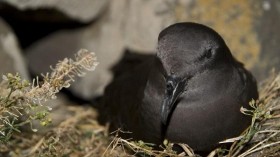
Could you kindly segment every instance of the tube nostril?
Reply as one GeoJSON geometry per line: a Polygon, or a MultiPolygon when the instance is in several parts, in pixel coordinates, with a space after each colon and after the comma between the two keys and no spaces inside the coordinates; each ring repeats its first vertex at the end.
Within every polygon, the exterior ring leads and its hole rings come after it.
{"type": "Polygon", "coordinates": [[[172,91],[174,88],[173,82],[172,81],[168,81],[166,85],[167,91],[172,91]]]}

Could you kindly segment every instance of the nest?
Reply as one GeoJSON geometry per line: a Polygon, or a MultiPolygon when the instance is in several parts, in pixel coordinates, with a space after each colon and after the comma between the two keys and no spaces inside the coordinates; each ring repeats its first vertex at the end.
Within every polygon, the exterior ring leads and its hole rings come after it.
{"type": "MultiPolygon", "coordinates": [[[[14,157],[23,156],[69,156],[73,157],[110,156],[194,156],[200,156],[185,144],[178,144],[185,151],[178,154],[172,150],[173,144],[166,141],[164,143],[161,150],[155,149],[153,145],[139,141],[133,141],[129,139],[123,139],[116,135],[112,137],[108,132],[108,127],[99,125],[96,119],[97,112],[92,108],[81,106],[69,106],[65,109],[73,112],[73,117],[67,119],[58,126],[53,128],[45,134],[23,132],[19,134],[15,134],[10,142],[5,145],[0,145],[0,153],[5,156],[10,156],[14,157]]],[[[280,73],[278,74],[272,73],[266,81],[259,85],[260,93],[259,100],[249,102],[253,109],[254,110],[240,109],[243,113],[252,116],[252,121],[251,125],[243,134],[238,137],[221,142],[224,143],[230,143],[231,147],[227,150],[220,148],[215,149],[208,155],[209,157],[218,156],[243,157],[276,156],[280,156],[280,73]]]]}

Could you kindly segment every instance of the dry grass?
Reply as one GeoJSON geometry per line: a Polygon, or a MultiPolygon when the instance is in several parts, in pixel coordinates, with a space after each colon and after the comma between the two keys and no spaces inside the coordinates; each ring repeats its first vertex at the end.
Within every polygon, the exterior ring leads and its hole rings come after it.
{"type": "Polygon", "coordinates": [[[95,119],[97,114],[94,109],[86,107],[76,106],[70,106],[65,109],[73,112],[74,116],[62,122],[61,124],[45,134],[32,134],[28,133],[16,134],[4,151],[2,148],[2,153],[9,153],[10,156],[15,157],[20,157],[24,156],[28,157],[49,156],[55,156],[59,157],[63,156],[80,157],[103,156],[103,157],[120,156],[137,156],[135,155],[145,156],[149,155],[154,156],[186,156],[186,154],[192,155],[193,153],[189,147],[184,144],[179,144],[187,151],[178,155],[176,152],[172,151],[172,144],[168,142],[165,146],[163,151],[155,150],[147,144],[140,141],[136,142],[129,139],[123,139],[117,136],[108,136],[107,127],[99,125],[95,119]]]}

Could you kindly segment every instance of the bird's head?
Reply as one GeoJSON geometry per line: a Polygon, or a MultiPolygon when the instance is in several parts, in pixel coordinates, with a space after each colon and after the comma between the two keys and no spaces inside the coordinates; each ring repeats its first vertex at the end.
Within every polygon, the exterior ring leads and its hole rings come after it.
{"type": "Polygon", "coordinates": [[[161,62],[163,67],[162,72],[165,78],[166,86],[164,100],[162,105],[162,109],[161,118],[163,124],[166,124],[171,113],[174,108],[174,105],[177,99],[187,87],[187,81],[197,74],[209,69],[229,64],[234,60],[227,46],[221,36],[216,32],[210,28],[200,24],[192,23],[178,23],[170,26],[166,28],[159,34],[158,41],[158,49],[157,56],[161,62]]]}

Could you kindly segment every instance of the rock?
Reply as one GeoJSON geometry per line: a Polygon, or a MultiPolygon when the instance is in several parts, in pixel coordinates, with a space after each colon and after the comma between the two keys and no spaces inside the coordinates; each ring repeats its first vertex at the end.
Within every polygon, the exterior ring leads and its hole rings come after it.
{"type": "Polygon", "coordinates": [[[254,65],[253,71],[257,77],[258,80],[262,80],[268,77],[270,72],[272,68],[276,68],[274,69],[279,72],[280,70],[280,52],[279,48],[280,38],[280,30],[279,32],[280,24],[280,20],[279,22],[280,14],[280,1],[276,1],[268,0],[266,1],[261,1],[262,13],[259,19],[256,27],[256,31],[258,34],[258,38],[260,42],[261,47],[261,51],[258,62],[254,65]]]}
{"type": "MultiPolygon", "coordinates": [[[[96,52],[100,64],[94,72],[88,74],[82,78],[77,78],[76,82],[70,87],[72,93],[84,99],[91,99],[91,98],[102,94],[105,86],[110,82],[112,75],[110,68],[120,59],[125,48],[144,53],[156,52],[156,46],[158,33],[165,27],[174,22],[173,14],[170,10],[169,4],[175,5],[173,1],[167,0],[163,2],[159,0],[151,1],[147,1],[135,0],[131,1],[125,0],[111,0],[105,14],[99,17],[96,22],[82,29],[60,31],[49,36],[37,42],[26,50],[30,69],[34,74],[39,75],[42,73],[50,71],[48,66],[54,65],[65,57],[72,57],[75,52],[81,48],[85,48],[96,52]]],[[[19,8],[26,9],[28,5],[21,5],[19,8]]],[[[35,5],[29,0],[30,5],[34,7],[35,5]]],[[[189,3],[184,3],[186,7],[189,3]]],[[[14,4],[12,0],[10,3],[14,4]]]]}
{"type": "MultiPolygon", "coordinates": [[[[52,8],[53,9],[58,10],[71,18],[84,23],[91,21],[97,17],[103,10],[106,7],[108,0],[78,0],[80,1],[74,0],[23,0],[25,1],[19,0],[2,0],[1,4],[2,3],[6,3],[20,10],[31,10],[46,9],[50,9],[49,12],[50,13],[52,8]]],[[[45,18],[52,18],[52,14],[43,14],[45,18]]],[[[39,10],[38,13],[40,13],[39,10]]]]}
{"type": "Polygon", "coordinates": [[[27,70],[23,57],[21,53],[21,50],[18,44],[17,38],[9,27],[5,22],[5,21],[0,18],[0,75],[2,76],[3,74],[10,73],[17,73],[17,72],[25,79],[29,79],[29,74],[28,76],[27,70]]]}
{"type": "Polygon", "coordinates": [[[171,0],[156,0],[150,1],[136,0],[132,0],[126,4],[127,6],[125,10],[126,14],[124,22],[124,28],[123,32],[126,46],[129,50],[144,52],[151,52],[156,50],[157,41],[158,35],[162,29],[176,22],[177,20],[174,13],[174,8],[177,4],[184,8],[188,8],[191,4],[191,0],[179,0],[175,1],[171,0]]]}
{"type": "Polygon", "coordinates": [[[157,43],[157,38],[160,31],[166,26],[174,21],[172,17],[168,13],[164,13],[168,8],[167,3],[166,5],[166,0],[163,1],[161,0],[145,1],[139,0],[133,0],[126,4],[128,5],[125,10],[126,14],[124,28],[123,32],[126,46],[131,50],[146,52],[155,51],[157,43]]]}
{"type": "Polygon", "coordinates": [[[92,24],[85,28],[74,30],[66,30],[55,33],[39,41],[26,50],[30,70],[37,75],[43,72],[50,71],[48,66],[56,64],[58,60],[61,60],[65,57],[73,57],[73,53],[77,52],[81,48],[87,49],[96,53],[98,62],[100,63],[97,67],[95,71],[87,73],[86,77],[76,78],[75,84],[73,82],[70,88],[72,93],[84,99],[92,99],[93,97],[100,96],[103,92],[104,88],[110,81],[112,77],[110,70],[114,63],[118,61],[124,50],[124,43],[122,37],[122,26],[124,13],[121,11],[125,10],[125,1],[121,0],[115,0],[110,3],[108,12],[101,17],[97,22],[92,24]]]}
{"type": "Polygon", "coordinates": [[[151,1],[137,0],[111,0],[103,15],[100,15],[98,19],[92,24],[81,29],[60,31],[38,42],[28,49],[30,63],[32,71],[34,71],[38,74],[43,71],[47,71],[49,65],[54,65],[56,61],[65,57],[69,57],[80,48],[85,48],[96,52],[100,64],[95,71],[82,78],[78,78],[75,84],[71,87],[71,91],[76,95],[86,99],[101,95],[105,87],[112,78],[112,74],[110,68],[118,62],[125,49],[135,52],[150,54],[156,51],[156,46],[158,34],[163,28],[176,22],[191,21],[201,23],[211,27],[221,34],[237,59],[244,63],[246,67],[252,71],[259,81],[263,79],[269,69],[274,66],[279,67],[277,46],[279,35],[277,18],[280,16],[276,6],[279,2],[275,2],[270,6],[266,5],[267,12],[263,12],[259,7],[261,2],[255,3],[248,1],[241,3],[234,1],[229,2],[220,0],[211,0],[207,1],[199,0],[194,1],[192,0],[155,0],[151,1]],[[40,58],[48,58],[42,62],[40,58]],[[276,24],[271,23],[276,20],[276,24]]]}

